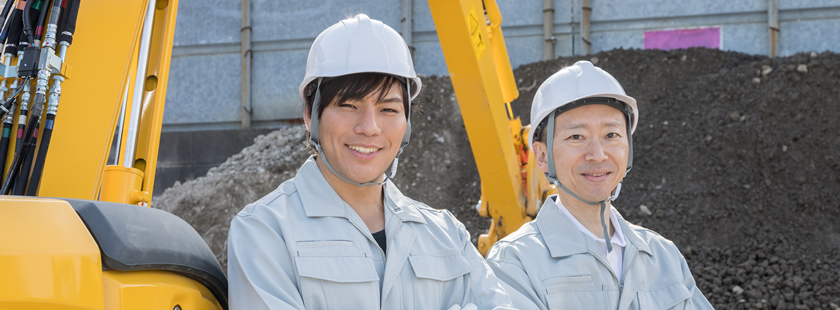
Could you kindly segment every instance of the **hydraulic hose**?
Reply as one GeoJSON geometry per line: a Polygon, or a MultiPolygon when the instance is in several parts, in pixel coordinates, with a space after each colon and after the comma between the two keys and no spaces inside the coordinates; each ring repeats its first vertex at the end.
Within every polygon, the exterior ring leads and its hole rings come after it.
{"type": "Polygon", "coordinates": [[[75,32],[76,22],[78,15],[81,0],[64,0],[68,1],[67,6],[65,9],[67,12],[64,17],[60,24],[59,29],[60,36],[59,41],[63,42],[67,42],[68,44],[72,44],[73,35],[75,32]]]}
{"type": "Polygon", "coordinates": [[[36,24],[35,29],[36,42],[40,41],[42,37],[44,28],[43,27],[46,20],[47,12],[49,11],[47,7],[45,6],[41,6],[39,17],[36,24]]]}
{"type": "Polygon", "coordinates": [[[26,1],[21,0],[13,11],[4,29],[2,34],[0,34],[0,40],[5,40],[6,44],[4,53],[7,54],[11,53],[13,55],[17,53],[17,43],[19,42],[22,31],[22,14],[26,1]]]}
{"type": "MultiPolygon", "coordinates": [[[[0,26],[5,25],[6,19],[15,1],[13,0],[7,0],[6,3],[3,8],[2,12],[0,12],[0,26]]],[[[2,38],[5,38],[5,35],[2,35],[2,38]]],[[[0,39],[1,42],[3,40],[1,39],[0,39]]]]}
{"type": "Polygon", "coordinates": [[[34,3],[41,0],[27,0],[23,12],[22,11],[23,16],[23,30],[26,37],[29,43],[34,42],[34,33],[32,29],[32,22],[30,17],[30,13],[34,3]]]}
{"type": "MultiPolygon", "coordinates": [[[[21,167],[23,159],[29,151],[29,147],[32,141],[26,141],[22,145],[21,149],[15,153],[14,159],[12,165],[9,170],[3,183],[2,188],[0,188],[0,194],[4,195],[9,194],[13,180],[16,179],[17,174],[21,167]]],[[[37,117],[30,118],[28,126],[26,126],[26,131],[25,136],[26,140],[31,140],[37,123],[37,117]]],[[[37,109],[37,114],[40,114],[40,109],[37,109]]]]}
{"type": "MultiPolygon", "coordinates": [[[[34,196],[37,192],[42,175],[46,157],[48,151],[61,93],[61,84],[65,79],[59,75],[53,75],[53,85],[50,91],[49,100],[46,113],[46,120],[40,143],[40,147],[32,169],[32,175],[29,181],[29,185],[24,194],[30,196],[34,196]]],[[[50,20],[45,37],[43,47],[53,50],[55,43],[56,29],[61,18],[65,30],[62,34],[60,57],[62,64],[65,60],[66,52],[72,40],[72,33],[75,29],[75,23],[78,12],[78,5],[81,0],[74,0],[70,1],[71,10],[62,9],[59,7],[64,5],[64,1],[60,0],[53,0],[50,20]],[[67,28],[72,31],[67,35],[70,41],[64,41],[67,28]],[[63,10],[65,14],[60,14],[63,10]]],[[[42,104],[36,104],[38,107],[42,106],[43,101],[39,101],[39,95],[46,93],[46,83],[50,73],[44,69],[39,72],[38,86],[36,92],[36,101],[42,104]]],[[[31,159],[28,164],[23,164],[24,172],[28,172],[32,163],[31,159]]],[[[26,180],[26,176],[22,173],[20,179],[26,180]]],[[[35,130],[37,138],[37,127],[35,130]]]]}
{"type": "Polygon", "coordinates": [[[33,116],[31,119],[35,120],[34,129],[30,137],[27,136],[28,139],[24,139],[25,147],[28,151],[24,155],[22,166],[21,164],[19,175],[16,179],[13,191],[13,195],[24,195],[26,192],[26,188],[34,158],[34,151],[38,137],[38,134],[40,123],[37,118],[33,116]]]}
{"type": "Polygon", "coordinates": [[[0,136],[0,165],[1,169],[5,169],[6,160],[7,156],[9,143],[10,139],[9,140],[12,125],[11,121],[5,122],[4,120],[2,128],[2,136],[0,136]]]}

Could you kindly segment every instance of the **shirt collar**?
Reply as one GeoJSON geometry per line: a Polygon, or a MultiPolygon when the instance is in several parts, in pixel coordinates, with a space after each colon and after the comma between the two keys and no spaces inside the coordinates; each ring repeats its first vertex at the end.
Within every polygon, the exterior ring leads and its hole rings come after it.
{"type": "MultiPolygon", "coordinates": [[[[574,225],[578,230],[598,242],[604,243],[605,242],[604,238],[599,237],[595,235],[581,224],[579,220],[574,217],[562,203],[562,202],[555,198],[555,202],[560,212],[564,214],[574,225]]],[[[620,225],[615,215],[616,211],[611,208],[609,219],[615,231],[610,240],[611,243],[622,247],[626,246],[625,238],[620,225]]]]}
{"type": "MultiPolygon", "coordinates": [[[[343,201],[324,177],[317,165],[315,157],[311,156],[302,166],[295,175],[294,183],[302,202],[305,213],[308,217],[348,217],[348,211],[353,209],[343,201]]],[[[385,185],[385,206],[404,222],[408,221],[426,223],[425,219],[416,208],[415,202],[404,196],[389,179],[385,185]]]]}

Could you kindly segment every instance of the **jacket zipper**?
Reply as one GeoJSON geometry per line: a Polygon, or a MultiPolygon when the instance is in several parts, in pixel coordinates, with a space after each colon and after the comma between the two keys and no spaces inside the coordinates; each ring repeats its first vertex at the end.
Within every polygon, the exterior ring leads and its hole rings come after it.
{"type": "MultiPolygon", "coordinates": [[[[383,250],[379,247],[375,240],[369,232],[369,231],[362,230],[355,222],[348,218],[348,222],[349,220],[353,226],[357,228],[363,235],[365,235],[367,239],[375,244],[376,244],[376,248],[378,248],[384,260],[387,261],[387,256],[383,250]]],[[[386,247],[387,245],[387,236],[386,238],[386,247]]]]}
{"type": "Polygon", "coordinates": [[[620,286],[620,292],[619,292],[621,295],[623,287],[624,279],[626,279],[626,276],[632,268],[637,257],[639,255],[638,252],[633,256],[633,258],[628,266],[627,270],[624,270],[624,274],[622,276],[622,280],[620,286]]]}

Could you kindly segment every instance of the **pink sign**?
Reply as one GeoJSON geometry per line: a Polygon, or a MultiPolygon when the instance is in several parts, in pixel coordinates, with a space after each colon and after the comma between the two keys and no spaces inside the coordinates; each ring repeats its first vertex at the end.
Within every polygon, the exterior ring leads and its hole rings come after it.
{"type": "Polygon", "coordinates": [[[644,32],[644,49],[656,49],[667,50],[694,47],[702,47],[720,49],[720,27],[713,28],[704,28],[688,29],[670,30],[648,31],[644,32]]]}

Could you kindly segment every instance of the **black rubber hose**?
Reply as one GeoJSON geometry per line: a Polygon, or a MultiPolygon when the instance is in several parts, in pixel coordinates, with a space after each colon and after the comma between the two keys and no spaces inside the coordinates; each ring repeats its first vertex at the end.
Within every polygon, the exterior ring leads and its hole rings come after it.
{"type": "Polygon", "coordinates": [[[0,136],[0,174],[5,168],[6,160],[7,156],[9,143],[10,139],[9,139],[11,131],[12,124],[4,122],[2,129],[2,136],[0,136]]]}
{"type": "MultiPolygon", "coordinates": [[[[35,32],[36,38],[41,38],[44,33],[44,23],[46,20],[47,13],[49,10],[47,6],[46,5],[42,5],[37,23],[35,25],[35,32]]],[[[45,0],[44,4],[47,4],[46,0],[45,0]]]]}
{"type": "Polygon", "coordinates": [[[68,0],[64,22],[66,24],[62,27],[61,34],[59,41],[62,42],[67,42],[72,45],[73,34],[75,33],[76,21],[78,16],[80,4],[81,0],[68,0]]]}
{"type": "Polygon", "coordinates": [[[7,23],[6,29],[5,27],[3,34],[9,35],[6,37],[2,37],[5,39],[6,45],[4,53],[9,54],[9,53],[13,54],[13,55],[17,53],[17,45],[19,41],[22,31],[22,9],[17,8],[12,12],[12,16],[7,23]]]}
{"type": "Polygon", "coordinates": [[[64,30],[66,26],[67,4],[68,0],[59,0],[57,1],[61,1],[60,10],[59,20],[57,26],[57,34],[60,35],[64,30]]]}
{"type": "Polygon", "coordinates": [[[7,0],[7,1],[3,8],[2,12],[0,12],[0,25],[5,25],[6,18],[11,10],[12,6],[15,2],[14,0],[7,0]]]}
{"type": "Polygon", "coordinates": [[[24,34],[26,38],[30,44],[34,41],[34,34],[32,28],[31,30],[32,22],[30,15],[30,11],[35,1],[39,0],[28,0],[23,10],[23,28],[24,34]]]}
{"type": "MultiPolygon", "coordinates": [[[[40,182],[51,138],[55,115],[47,113],[46,121],[41,138],[40,146],[34,165],[28,187],[26,193],[27,196],[35,196],[40,182]]],[[[2,144],[1,140],[0,144],[2,144]]]]}
{"type": "Polygon", "coordinates": [[[14,188],[13,195],[24,195],[26,192],[26,187],[29,177],[34,158],[37,139],[38,139],[38,128],[41,124],[37,121],[35,124],[35,129],[32,133],[32,136],[24,142],[28,151],[26,153],[22,164],[20,169],[19,176],[16,181],[14,188]]]}
{"type": "MultiPolygon", "coordinates": [[[[11,189],[12,182],[16,177],[19,170],[22,164],[23,159],[28,151],[29,147],[29,143],[22,143],[22,149],[16,150],[12,166],[6,176],[3,183],[2,188],[0,188],[0,194],[5,195],[9,193],[11,189]]],[[[27,140],[31,137],[40,117],[33,114],[33,117],[30,117],[29,122],[29,126],[26,126],[26,132],[24,136],[27,140]]]]}

